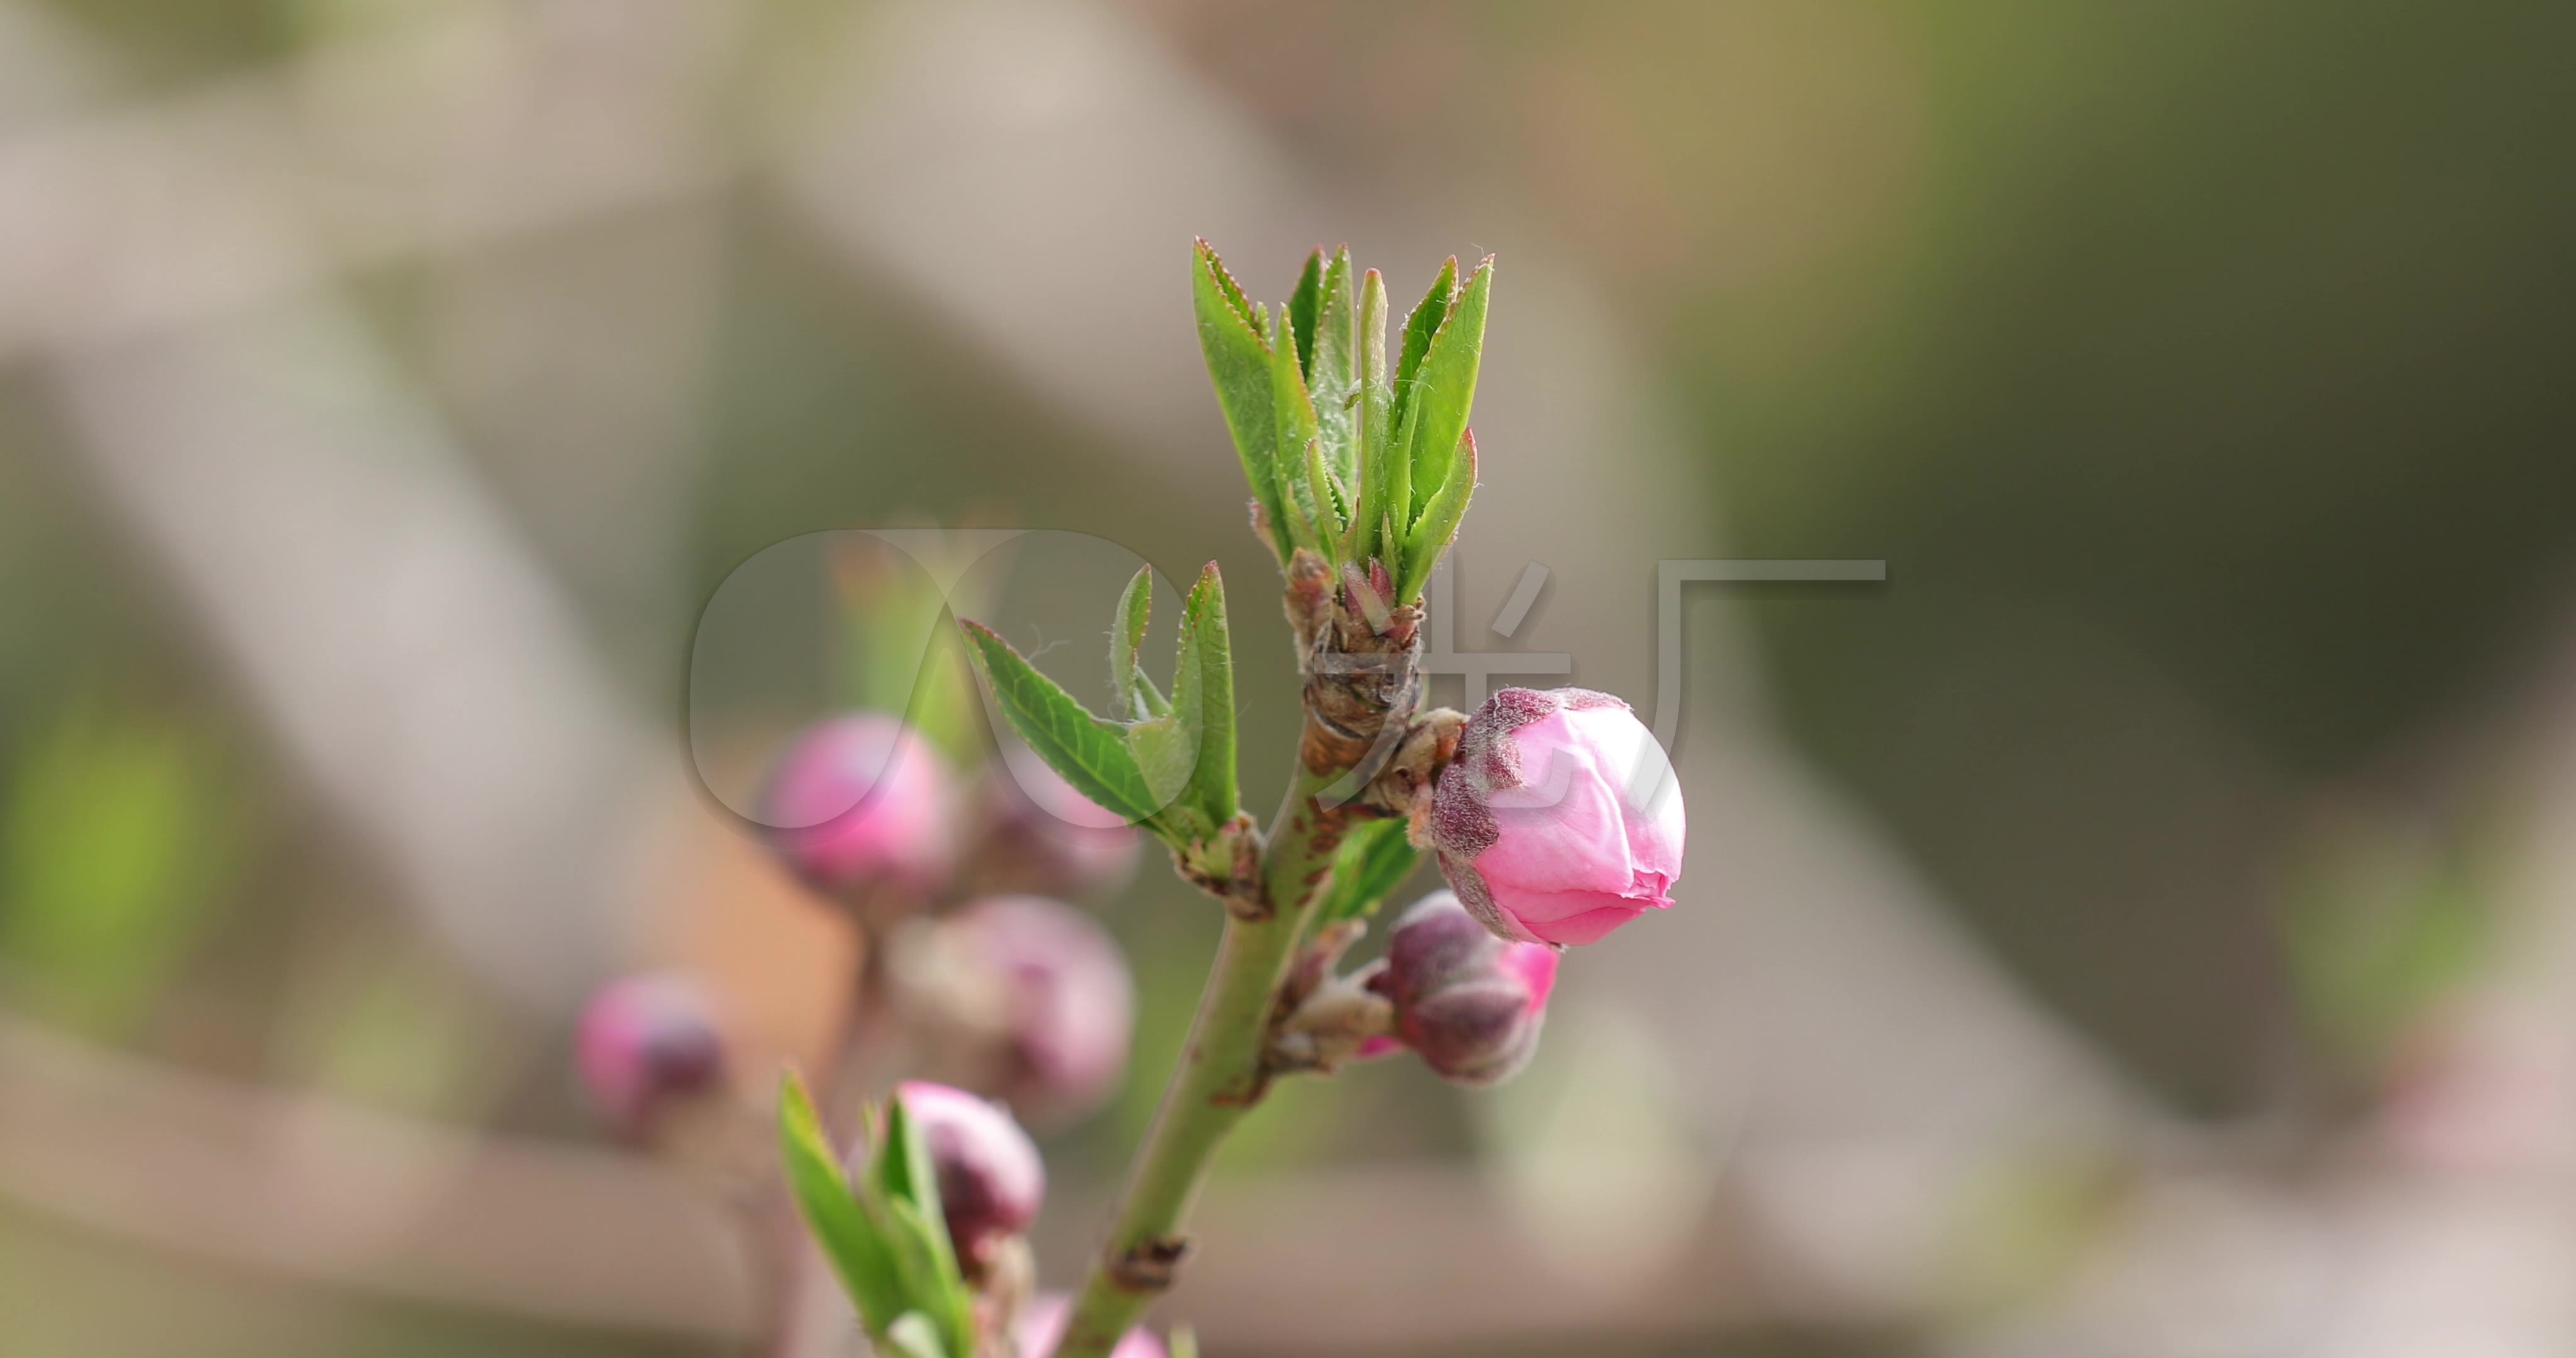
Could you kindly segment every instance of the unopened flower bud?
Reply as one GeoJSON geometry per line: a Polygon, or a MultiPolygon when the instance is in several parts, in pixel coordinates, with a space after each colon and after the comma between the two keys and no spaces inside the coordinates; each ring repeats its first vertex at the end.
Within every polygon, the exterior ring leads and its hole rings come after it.
{"type": "Polygon", "coordinates": [[[974,827],[959,873],[967,890],[992,893],[1018,892],[1073,896],[1110,893],[1131,879],[1140,857],[1141,834],[1121,817],[1089,801],[1044,763],[1031,756],[993,770],[981,783],[974,799],[974,827]]]}
{"type": "MultiPolygon", "coordinates": [[[[1023,1358],[1050,1358],[1070,1318],[1072,1300],[1065,1294],[1049,1293],[1038,1296],[1021,1312],[1017,1328],[1018,1349],[1023,1358]]],[[[1167,1358],[1166,1346],[1149,1331],[1139,1328],[1129,1331],[1111,1352],[1108,1358],[1167,1358]]]]}
{"type": "Polygon", "coordinates": [[[1454,759],[1439,777],[1431,814],[1431,843],[1459,900],[1501,938],[1566,945],[1592,943],[1649,909],[1667,909],[1683,857],[1684,817],[1680,792],[1665,752],[1623,701],[1608,695],[1572,688],[1542,692],[1509,687],[1496,692],[1468,721],[1454,759]]]}
{"type": "Polygon", "coordinates": [[[1535,1052],[1557,969],[1558,950],[1545,944],[1506,942],[1493,936],[1450,892],[1434,892],[1400,917],[1391,934],[1383,968],[1368,981],[1393,1006],[1395,1038],[1444,1078],[1460,1084],[1491,1085],[1517,1074],[1535,1052]]]}
{"type": "Polygon", "coordinates": [[[966,1091],[925,1081],[907,1081],[896,1092],[925,1144],[934,1168],[947,1229],[962,1268],[977,1274],[1007,1241],[1023,1234],[1040,1212],[1045,1192],[1045,1170],[1036,1146],[1005,1109],[966,1091]]]}
{"type": "Polygon", "coordinates": [[[923,900],[945,882],[955,853],[952,793],[946,764],[928,742],[892,716],[865,712],[827,720],[799,734],[776,769],[765,797],[762,817],[783,860],[802,880],[820,891],[863,908],[885,899],[909,902],[923,900]]]}
{"type": "Polygon", "coordinates": [[[1115,1092],[1125,1072],[1133,1029],[1134,997],[1131,975],[1118,944],[1089,913],[1041,896],[1011,895],[977,899],[937,923],[915,980],[925,987],[934,1072],[993,1095],[1034,1124],[1062,1124],[1094,1110],[1115,1092]]]}
{"type": "Polygon", "coordinates": [[[727,1081],[727,1051],[710,1000],[693,982],[672,974],[630,976],[603,986],[584,1006],[575,1035],[575,1062],[588,1094],[604,1118],[621,1135],[637,1141],[653,1139],[677,1108],[720,1093],[727,1081]]]}

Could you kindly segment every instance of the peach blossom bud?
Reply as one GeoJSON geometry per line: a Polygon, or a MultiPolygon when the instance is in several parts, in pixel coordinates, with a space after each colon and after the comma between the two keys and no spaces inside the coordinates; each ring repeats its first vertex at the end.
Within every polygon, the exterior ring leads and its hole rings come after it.
{"type": "MultiPolygon", "coordinates": [[[[1536,1050],[1558,963],[1558,949],[1544,944],[1506,942],[1493,936],[1450,892],[1435,892],[1417,903],[1398,920],[1391,934],[1384,966],[1368,983],[1393,1004],[1395,1040],[1418,1054],[1436,1073],[1455,1083],[1485,1086],[1516,1075],[1536,1050]]],[[[1362,1056],[1379,1054],[1364,1046],[1362,1056]]]]}
{"type": "Polygon", "coordinates": [[[1115,1092],[1126,1071],[1133,1026],[1133,984],[1124,956],[1114,939],[1086,912],[1043,896],[990,896],[971,902],[936,925],[941,992],[936,999],[951,1027],[938,1035],[939,1071],[992,1094],[1032,1123],[1063,1124],[1095,1109],[1115,1092]]]}
{"type": "Polygon", "coordinates": [[[1131,880],[1140,856],[1141,834],[1119,816],[1092,803],[1032,755],[994,770],[981,782],[974,799],[974,830],[959,870],[964,888],[979,893],[1021,892],[1067,896],[1108,894],[1131,880]]]}
{"type": "Polygon", "coordinates": [[[1005,1241],[1023,1234],[1042,1208],[1046,1185],[1043,1163],[1031,1139],[1002,1107],[965,1091],[925,1081],[904,1081],[897,1094],[913,1120],[933,1162],[948,1232],[962,1267],[976,1273],[1005,1241]]]}
{"type": "MultiPolygon", "coordinates": [[[[1018,1349],[1023,1358],[1049,1358],[1070,1319],[1071,1299],[1065,1294],[1049,1293],[1038,1296],[1021,1313],[1017,1328],[1018,1349]]],[[[1112,1351],[1109,1358],[1167,1358],[1164,1344],[1149,1331],[1139,1328],[1130,1330],[1112,1351]]]]}
{"type": "Polygon", "coordinates": [[[1680,790],[1661,746],[1621,699],[1581,689],[1538,691],[1508,687],[1495,693],[1468,721],[1455,758],[1439,776],[1431,812],[1431,839],[1445,874],[1463,904],[1496,935],[1509,940],[1566,945],[1592,943],[1649,909],[1670,908],[1669,890],[1681,871],[1685,824],[1680,790]]]}
{"type": "Polygon", "coordinates": [[[650,1140],[676,1107],[715,1095],[727,1084],[727,1055],[710,1000],[691,980],[669,973],[622,977],[600,988],[583,1007],[575,1035],[575,1063],[590,1098],[613,1129],[630,1140],[650,1140]]]}
{"type": "Polygon", "coordinates": [[[929,743],[892,716],[862,712],[831,719],[807,729],[794,740],[775,771],[764,802],[763,818],[781,858],[800,878],[818,890],[858,905],[889,894],[915,902],[937,890],[947,879],[954,852],[952,790],[947,767],[929,743]]]}

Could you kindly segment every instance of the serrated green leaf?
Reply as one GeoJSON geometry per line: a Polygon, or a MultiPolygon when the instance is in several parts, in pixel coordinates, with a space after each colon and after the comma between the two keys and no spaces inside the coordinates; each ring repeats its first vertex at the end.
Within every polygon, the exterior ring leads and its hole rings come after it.
{"type": "Polygon", "coordinates": [[[1212,561],[1203,570],[1186,601],[1174,681],[1175,694],[1188,693],[1188,707],[1176,697],[1175,710],[1194,728],[1196,753],[1185,801],[1216,828],[1236,814],[1238,798],[1235,702],[1229,631],[1221,575],[1212,561]]]}
{"type": "Polygon", "coordinates": [[[1354,825],[1336,851],[1325,897],[1318,910],[1322,924],[1371,915],[1412,873],[1421,855],[1407,840],[1405,823],[1400,820],[1375,820],[1354,825]]]}
{"type": "Polygon", "coordinates": [[[1141,567],[1123,591],[1111,632],[1111,673],[1116,702],[1122,719],[1141,720],[1164,714],[1170,706],[1141,667],[1140,651],[1150,620],[1153,573],[1151,565],[1141,567]]]}
{"type": "Polygon", "coordinates": [[[1346,524],[1351,513],[1346,489],[1358,485],[1360,461],[1359,434],[1359,380],[1351,258],[1346,246],[1336,252],[1324,272],[1320,287],[1319,313],[1314,328],[1314,353],[1306,368],[1310,397],[1316,412],[1324,460],[1337,484],[1345,488],[1344,517],[1346,524]]]}
{"type": "Polygon", "coordinates": [[[1393,546],[1383,538],[1383,525],[1390,521],[1390,455],[1393,448],[1392,387],[1387,365],[1386,330],[1388,303],[1382,275],[1373,268],[1363,275],[1356,328],[1358,343],[1358,425],[1356,441],[1359,451],[1355,515],[1346,535],[1345,561],[1363,565],[1373,557],[1382,560],[1394,554],[1393,546]]]}
{"type": "Polygon", "coordinates": [[[1454,304],[1457,285],[1457,262],[1454,256],[1446,260],[1423,299],[1408,316],[1403,329],[1403,339],[1392,381],[1394,392],[1393,427],[1402,428],[1419,371],[1437,331],[1444,325],[1454,304]]]}
{"type": "Polygon", "coordinates": [[[1086,798],[1134,823],[1147,823],[1161,809],[1128,747],[1124,727],[1097,719],[1053,681],[1033,667],[996,634],[979,623],[961,620],[971,658],[1005,718],[1034,752],[1086,798]]]}
{"type": "Polygon", "coordinates": [[[1414,498],[1409,512],[1398,506],[1409,545],[1413,524],[1433,497],[1449,487],[1459,441],[1468,424],[1479,372],[1493,268],[1490,255],[1470,274],[1447,319],[1439,327],[1414,375],[1398,425],[1397,440],[1411,460],[1408,480],[1414,498]]]}
{"type": "Polygon", "coordinates": [[[1316,330],[1326,256],[1320,246],[1310,253],[1285,309],[1301,372],[1311,379],[1314,363],[1316,330]]]}
{"type": "Polygon", "coordinates": [[[1195,246],[1193,275],[1195,308],[1204,357],[1255,503],[1272,527],[1275,547],[1284,563],[1289,553],[1287,505],[1276,471],[1277,417],[1273,411],[1271,354],[1264,338],[1268,326],[1260,308],[1250,305],[1209,244],[1201,239],[1195,246]]]}
{"type": "Polygon", "coordinates": [[[826,1138],[811,1098],[801,1079],[791,1072],[782,1081],[779,1124],[787,1181],[801,1214],[871,1334],[881,1334],[907,1306],[905,1282],[892,1248],[853,1192],[826,1138]]]}
{"type": "Polygon", "coordinates": [[[1284,309],[1274,328],[1271,367],[1276,459],[1272,474],[1285,502],[1285,528],[1294,546],[1309,548],[1330,559],[1338,549],[1341,524],[1329,499],[1305,474],[1319,435],[1316,416],[1294,353],[1295,344],[1284,309]]]}
{"type": "Polygon", "coordinates": [[[1396,577],[1396,599],[1407,603],[1419,598],[1440,558],[1456,536],[1477,480],[1477,455],[1472,431],[1462,431],[1458,456],[1449,465],[1446,482],[1432,497],[1406,539],[1401,568],[1396,577]]]}

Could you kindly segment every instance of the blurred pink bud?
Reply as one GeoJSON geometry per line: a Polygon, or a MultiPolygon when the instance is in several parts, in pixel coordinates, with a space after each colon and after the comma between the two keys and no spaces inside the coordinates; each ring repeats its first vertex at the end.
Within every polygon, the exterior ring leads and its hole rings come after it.
{"type": "Polygon", "coordinates": [[[946,764],[927,742],[894,717],[863,712],[831,719],[809,728],[794,740],[772,777],[762,812],[774,844],[791,870],[816,889],[856,903],[886,890],[917,901],[945,883],[954,852],[952,789],[946,764]]]}
{"type": "Polygon", "coordinates": [[[1574,688],[1547,691],[1507,688],[1496,692],[1468,721],[1455,759],[1439,776],[1431,813],[1431,839],[1445,875],[1466,907],[1501,938],[1564,945],[1592,943],[1649,909],[1670,908],[1669,889],[1680,874],[1684,839],[1683,803],[1669,761],[1650,731],[1616,697],[1574,688]]]}
{"type": "MultiPolygon", "coordinates": [[[[1415,904],[1393,926],[1383,968],[1369,981],[1370,988],[1385,996],[1394,1009],[1395,1038],[1445,1079],[1467,1085],[1492,1085],[1519,1073],[1536,1050],[1558,964],[1558,949],[1544,944],[1506,942],[1493,936],[1450,892],[1435,892],[1415,904]]],[[[1364,1046],[1362,1056],[1380,1054],[1364,1046]]]]}
{"type": "Polygon", "coordinates": [[[991,896],[970,903],[939,924],[965,1002],[982,1008],[974,1051],[963,1054],[979,1085],[1034,1122],[1063,1123],[1095,1109],[1115,1092],[1126,1070],[1134,1018],[1133,982],[1122,952],[1108,932],[1086,912],[1043,896],[991,896]]]}
{"type": "Polygon", "coordinates": [[[965,888],[978,892],[1029,892],[1051,895],[1108,894],[1131,879],[1140,857],[1141,834],[1118,815],[1092,803],[1035,756],[1015,754],[1004,767],[996,768],[983,780],[975,798],[976,829],[960,870],[965,888]]]}
{"type": "MultiPolygon", "coordinates": [[[[1022,1310],[1017,1327],[1018,1349],[1023,1358],[1049,1358],[1070,1318],[1071,1302],[1066,1294],[1046,1293],[1035,1298],[1022,1310]]],[[[1109,1358],[1168,1358],[1164,1344],[1149,1331],[1140,1328],[1130,1330],[1112,1351],[1109,1358]]]]}
{"type": "Polygon", "coordinates": [[[639,1140],[650,1137],[674,1107],[720,1092],[727,1080],[726,1048],[707,995],[688,979],[666,973],[621,978],[599,989],[586,1004],[578,1022],[575,1041],[576,1065],[587,1091],[604,1118],[622,1135],[639,1140]]]}
{"type": "Polygon", "coordinates": [[[971,1272],[978,1271],[1002,1242],[1023,1234],[1039,1213],[1046,1192],[1043,1160],[1029,1137],[1002,1107],[962,1090],[924,1081],[904,1081],[897,1094],[916,1125],[933,1163],[947,1228],[960,1263],[971,1272]]]}

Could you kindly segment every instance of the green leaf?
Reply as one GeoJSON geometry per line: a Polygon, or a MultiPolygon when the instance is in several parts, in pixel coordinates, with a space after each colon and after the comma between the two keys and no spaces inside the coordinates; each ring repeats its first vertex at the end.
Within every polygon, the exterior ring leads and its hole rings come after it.
{"type": "Polygon", "coordinates": [[[948,1358],[947,1351],[940,1341],[935,1323],[923,1313],[913,1310],[898,1318],[886,1331],[882,1341],[896,1358],[948,1358]]]}
{"type": "Polygon", "coordinates": [[[1168,1338],[1167,1351],[1168,1358],[1199,1358],[1199,1349],[1193,1329],[1185,1325],[1178,1325],[1171,1330],[1168,1338]]]}
{"type": "Polygon", "coordinates": [[[1319,314],[1314,327],[1314,350],[1306,369],[1310,398],[1316,412],[1324,460],[1336,482],[1345,488],[1359,484],[1359,381],[1350,254],[1346,246],[1335,253],[1322,278],[1319,314]]]}
{"type": "Polygon", "coordinates": [[[1357,510],[1347,532],[1344,560],[1364,566],[1371,557],[1383,560],[1394,555],[1394,545],[1383,540],[1382,526],[1389,521],[1393,399],[1387,364],[1385,336],[1388,302],[1382,275],[1373,268],[1363,276],[1357,322],[1359,372],[1357,510]]]}
{"type": "Polygon", "coordinates": [[[1373,820],[1353,826],[1336,851],[1325,896],[1319,907],[1319,921],[1326,924],[1373,914],[1388,896],[1400,888],[1418,863],[1420,854],[1407,840],[1405,823],[1400,820],[1373,820]]]}
{"type": "Polygon", "coordinates": [[[1263,337],[1267,326],[1260,309],[1250,304],[1206,241],[1195,244],[1193,277],[1195,308],[1204,357],[1257,508],[1271,526],[1272,544],[1284,563],[1289,554],[1287,503],[1275,471],[1277,420],[1272,408],[1271,352],[1263,337]]]}
{"type": "Polygon", "coordinates": [[[1134,823],[1147,823],[1161,809],[1128,747],[1124,727],[1097,719],[1053,681],[1033,667],[996,634],[979,623],[960,620],[975,666],[1004,716],[1032,750],[1086,798],[1134,823]]]}
{"type": "Polygon", "coordinates": [[[1418,373],[1437,330],[1443,327],[1456,298],[1457,262],[1454,256],[1446,260],[1420,304],[1407,316],[1398,363],[1393,376],[1394,400],[1393,419],[1395,428],[1402,429],[1418,373]]]}
{"type": "Polygon", "coordinates": [[[952,1351],[971,1354],[975,1345],[971,1297],[941,1221],[912,1201],[888,1198],[879,1200],[898,1273],[905,1279],[906,1292],[915,1309],[926,1313],[942,1331],[952,1351]]]}
{"type": "Polygon", "coordinates": [[[1216,563],[1210,561],[1197,580],[1185,604],[1174,683],[1176,694],[1188,693],[1190,707],[1174,706],[1195,728],[1196,757],[1185,800],[1215,827],[1233,819],[1238,801],[1235,698],[1228,623],[1221,576],[1216,563]]]}
{"type": "Polygon", "coordinates": [[[1150,619],[1153,572],[1151,565],[1141,567],[1121,596],[1112,630],[1111,675],[1117,704],[1126,719],[1141,720],[1161,715],[1169,711],[1169,704],[1142,670],[1139,655],[1150,619]]]}
{"type": "Polygon", "coordinates": [[[852,1191],[828,1143],[809,1094],[800,1078],[790,1071],[782,1082],[779,1123],[787,1181],[801,1214],[871,1334],[880,1334],[907,1308],[904,1280],[890,1247],[852,1191]]]}
{"type": "Polygon", "coordinates": [[[1275,324],[1271,362],[1272,406],[1276,420],[1274,477],[1281,490],[1288,516],[1283,525],[1293,546],[1310,548],[1330,559],[1338,545],[1341,523],[1328,496],[1306,474],[1319,433],[1316,415],[1295,355],[1285,308],[1275,324]]]}
{"type": "Polygon", "coordinates": [[[1448,318],[1440,325],[1402,400],[1404,408],[1398,423],[1397,441],[1410,459],[1409,483],[1414,500],[1410,508],[1395,506],[1410,544],[1413,524],[1431,498],[1448,487],[1459,441],[1467,426],[1477,383],[1493,268],[1490,255],[1471,273],[1448,318]]]}
{"type": "Polygon", "coordinates": [[[1462,431],[1459,454],[1449,464],[1447,480],[1431,498],[1406,539],[1400,571],[1396,572],[1397,599],[1405,603],[1419,598],[1433,569],[1456,535],[1477,480],[1477,455],[1472,431],[1462,431]]]}
{"type": "Polygon", "coordinates": [[[1326,255],[1320,246],[1310,253],[1285,309],[1290,329],[1293,334],[1301,372],[1311,378],[1315,354],[1315,336],[1326,255]]]}

